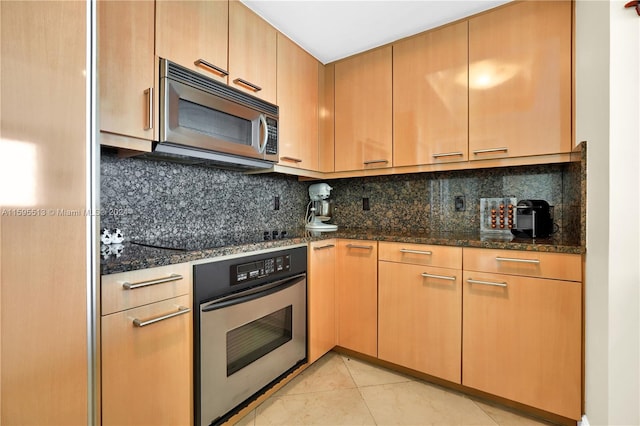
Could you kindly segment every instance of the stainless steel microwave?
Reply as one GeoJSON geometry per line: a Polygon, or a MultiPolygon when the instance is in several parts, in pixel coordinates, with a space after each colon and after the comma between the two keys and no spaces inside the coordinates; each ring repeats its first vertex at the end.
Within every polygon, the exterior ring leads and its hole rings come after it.
{"type": "Polygon", "coordinates": [[[154,147],[154,152],[172,155],[201,158],[217,165],[241,169],[251,169],[268,168],[278,161],[278,107],[275,105],[214,80],[165,59],[160,59],[160,128],[159,141],[154,147]]]}

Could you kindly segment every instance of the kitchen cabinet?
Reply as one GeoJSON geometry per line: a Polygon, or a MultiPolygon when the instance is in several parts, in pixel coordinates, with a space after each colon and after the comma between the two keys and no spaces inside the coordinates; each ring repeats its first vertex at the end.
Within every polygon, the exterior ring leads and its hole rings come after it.
{"type": "Polygon", "coordinates": [[[334,138],[335,116],[334,112],[335,104],[334,100],[335,96],[334,85],[335,71],[335,63],[325,65],[319,64],[319,133],[318,140],[319,148],[318,171],[322,172],[329,173],[334,171],[335,155],[334,156],[335,148],[334,138]]]}
{"type": "Polygon", "coordinates": [[[97,58],[99,89],[99,116],[102,144],[134,149],[151,150],[150,141],[157,139],[157,96],[156,77],[157,73],[154,56],[154,1],[98,1],[97,6],[98,32],[98,54],[97,58]]]}
{"type": "Polygon", "coordinates": [[[165,58],[214,79],[227,83],[228,69],[228,50],[229,6],[228,1],[198,1],[156,0],[156,55],[161,58],[165,58]]]}
{"type": "Polygon", "coordinates": [[[192,323],[191,266],[185,263],[103,276],[101,284],[102,302],[101,334],[102,402],[102,424],[107,425],[134,425],[147,424],[170,425],[181,424],[188,425],[193,423],[193,412],[192,323]]]}
{"type": "Polygon", "coordinates": [[[284,35],[277,33],[277,101],[280,117],[278,125],[279,141],[279,164],[287,166],[311,170],[318,170],[318,139],[319,65],[318,61],[284,35]]]}
{"type": "Polygon", "coordinates": [[[469,155],[471,160],[563,153],[571,152],[572,146],[571,136],[572,44],[572,1],[527,1],[513,3],[469,19],[469,155]]]}
{"type": "Polygon", "coordinates": [[[367,355],[377,357],[377,311],[378,307],[377,288],[377,242],[364,240],[337,240],[336,263],[336,299],[337,345],[367,355]]]}
{"type": "Polygon", "coordinates": [[[86,69],[87,13],[90,2],[60,1],[1,1],[0,6],[1,96],[0,143],[2,176],[0,228],[0,347],[0,425],[82,425],[93,423],[94,415],[89,388],[91,368],[89,354],[94,355],[86,334],[93,333],[88,305],[90,287],[87,255],[91,245],[87,230],[89,221],[95,226],[96,217],[84,215],[88,204],[87,186],[93,183],[88,168],[87,110],[89,106],[86,69]]]}
{"type": "Polygon", "coordinates": [[[459,384],[461,379],[462,295],[462,248],[452,247],[389,243],[379,242],[378,325],[378,358],[459,384]],[[439,264],[438,259],[443,259],[446,268],[430,266],[424,264],[439,264]],[[448,269],[451,265],[456,269],[448,269]]]}
{"type": "Polygon", "coordinates": [[[412,37],[393,44],[393,166],[408,166],[467,160],[468,145],[467,124],[468,117],[467,84],[468,49],[467,22],[464,21],[412,37]]]}
{"type": "Polygon", "coordinates": [[[332,349],[336,344],[335,286],[336,272],[336,240],[323,240],[310,243],[308,259],[308,285],[307,289],[308,309],[308,362],[313,363],[323,355],[332,349]]]}
{"type": "Polygon", "coordinates": [[[229,85],[272,103],[276,104],[277,30],[240,2],[236,0],[229,0],[229,85]]]}
{"type": "Polygon", "coordinates": [[[509,258],[499,251],[464,248],[462,384],[466,386],[576,420],[581,417],[582,297],[582,285],[580,281],[580,255],[530,252],[514,252],[509,258]],[[557,267],[547,268],[549,257],[556,257],[557,267]],[[510,266],[530,268],[526,271],[508,270],[510,266]],[[495,266],[491,268],[481,266],[490,258],[495,266]],[[567,274],[561,269],[569,270],[568,277],[559,277],[558,273],[567,274]]]}
{"type": "Polygon", "coordinates": [[[387,46],[350,57],[335,64],[335,172],[392,167],[392,46],[387,46]]]}

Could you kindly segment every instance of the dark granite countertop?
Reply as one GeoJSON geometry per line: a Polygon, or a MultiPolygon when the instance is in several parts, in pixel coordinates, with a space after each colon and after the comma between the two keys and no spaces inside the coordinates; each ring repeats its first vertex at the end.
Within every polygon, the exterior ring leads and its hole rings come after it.
{"type": "Polygon", "coordinates": [[[484,238],[477,234],[442,232],[431,232],[427,233],[382,231],[369,229],[344,229],[334,232],[313,234],[300,230],[289,238],[239,244],[235,243],[225,246],[205,249],[181,250],[163,249],[138,245],[126,242],[119,247],[113,246],[110,249],[112,253],[101,256],[101,274],[104,275],[154,267],[213,258],[235,254],[308,243],[312,241],[335,238],[383,241],[484,248],[550,252],[576,254],[582,254],[586,251],[580,244],[579,237],[574,240],[554,236],[544,239],[516,238],[510,241],[498,239],[484,238]]]}

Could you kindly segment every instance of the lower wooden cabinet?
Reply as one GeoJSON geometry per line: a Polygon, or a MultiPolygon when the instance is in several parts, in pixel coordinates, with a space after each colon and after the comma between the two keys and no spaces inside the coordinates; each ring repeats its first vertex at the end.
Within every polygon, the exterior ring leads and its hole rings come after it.
{"type": "Polygon", "coordinates": [[[379,265],[378,358],[456,383],[460,383],[461,375],[461,339],[462,299],[461,287],[462,271],[457,270],[381,261],[379,265]]]}
{"type": "Polygon", "coordinates": [[[377,294],[377,242],[361,240],[338,240],[336,256],[336,302],[337,344],[342,347],[375,357],[377,356],[377,311],[378,307],[377,294]]]}
{"type": "Polygon", "coordinates": [[[462,381],[463,385],[573,419],[581,419],[581,320],[582,294],[581,283],[577,282],[465,271],[463,287],[463,326],[462,381]]]}
{"type": "Polygon", "coordinates": [[[323,355],[332,349],[336,344],[335,287],[336,240],[323,240],[310,243],[308,258],[307,308],[308,330],[308,350],[307,357],[309,363],[313,363],[323,355]]]}

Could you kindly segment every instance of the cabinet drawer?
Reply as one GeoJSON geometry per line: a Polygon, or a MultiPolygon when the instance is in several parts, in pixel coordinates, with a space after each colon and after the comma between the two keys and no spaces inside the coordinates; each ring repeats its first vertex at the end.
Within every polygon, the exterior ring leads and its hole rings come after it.
{"type": "Polygon", "coordinates": [[[102,316],[112,313],[190,293],[191,289],[191,266],[187,263],[178,264],[140,270],[102,276],[101,283],[102,309],[102,316]]]}
{"type": "Polygon", "coordinates": [[[379,260],[420,265],[432,266],[456,269],[461,269],[462,265],[462,248],[457,247],[417,244],[386,242],[379,242],[379,260]]]}
{"type": "Polygon", "coordinates": [[[555,279],[571,281],[582,281],[582,256],[575,254],[552,253],[524,251],[464,248],[463,255],[464,270],[496,273],[555,279]]]}

